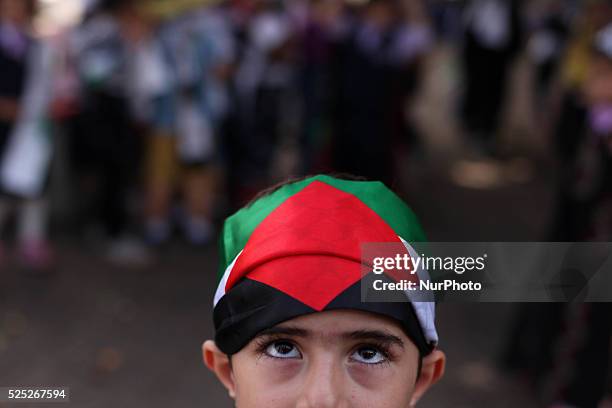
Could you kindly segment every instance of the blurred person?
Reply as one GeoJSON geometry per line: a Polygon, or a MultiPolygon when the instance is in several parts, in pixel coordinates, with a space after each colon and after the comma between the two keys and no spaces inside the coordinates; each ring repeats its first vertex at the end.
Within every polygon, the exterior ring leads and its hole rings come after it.
{"type": "MultiPolygon", "coordinates": [[[[0,189],[0,234],[12,210],[18,210],[17,239],[22,262],[26,268],[38,271],[45,270],[51,266],[52,256],[47,230],[47,205],[44,194],[51,151],[48,124],[50,93],[50,66],[45,46],[33,36],[31,24],[36,5],[34,1],[18,0],[0,0],[0,165],[2,176],[2,185],[0,189]]],[[[6,255],[0,238],[0,270],[6,255]]]]}
{"type": "Polygon", "coordinates": [[[424,393],[444,375],[445,355],[439,349],[434,319],[435,304],[431,302],[362,302],[361,242],[403,242],[407,251],[410,242],[424,240],[424,235],[415,216],[405,203],[381,183],[316,176],[283,183],[261,193],[248,205],[227,219],[221,236],[219,285],[214,297],[215,339],[203,343],[203,360],[225,388],[237,407],[389,407],[406,408],[415,406],[424,393]]]}
{"type": "Polygon", "coordinates": [[[147,205],[146,238],[149,243],[158,245],[167,241],[171,234],[171,211],[176,184],[182,185],[184,210],[179,221],[189,242],[195,245],[205,245],[213,239],[212,209],[216,184],[215,164],[218,159],[218,135],[229,109],[229,98],[226,85],[234,55],[234,47],[230,29],[223,14],[217,7],[210,6],[192,12],[166,24],[152,41],[153,53],[150,63],[143,64],[139,76],[151,75],[151,70],[159,69],[157,86],[147,86],[152,102],[152,134],[149,139],[146,175],[147,205]]]}
{"type": "Polygon", "coordinates": [[[342,0],[315,0],[310,3],[300,27],[298,39],[299,79],[302,109],[301,128],[299,143],[301,157],[301,173],[308,174],[329,167],[328,158],[331,119],[333,79],[334,43],[345,6],[342,0]]]}
{"type": "Polygon", "coordinates": [[[570,20],[571,12],[567,2],[552,0],[542,0],[535,3],[535,8],[530,19],[530,38],[528,44],[528,49],[531,59],[535,65],[536,73],[535,77],[536,105],[542,106],[542,102],[546,103],[552,83],[556,77],[563,55],[569,34],[571,21],[570,20]]]}
{"type": "Polygon", "coordinates": [[[606,8],[607,24],[599,29],[594,36],[590,50],[591,56],[585,80],[581,89],[581,95],[586,111],[586,129],[582,139],[581,150],[576,160],[576,171],[582,177],[576,177],[574,189],[589,208],[589,213],[583,228],[581,239],[604,241],[612,240],[612,80],[612,3],[608,3],[606,8]]]}
{"type": "Polygon", "coordinates": [[[72,59],[79,79],[79,89],[75,98],[76,112],[64,122],[69,135],[69,146],[72,166],[77,178],[77,228],[89,227],[92,221],[101,223],[104,240],[108,242],[106,253],[110,260],[130,264],[139,264],[145,262],[147,257],[143,247],[131,232],[134,222],[128,201],[137,179],[142,138],[131,104],[129,69],[130,52],[128,44],[134,36],[147,29],[147,24],[142,18],[138,8],[138,1],[103,0],[93,3],[82,24],[75,29],[71,36],[72,59]]]}
{"type": "Polygon", "coordinates": [[[594,58],[593,49],[596,33],[608,23],[612,9],[606,1],[596,0],[583,5],[576,19],[568,45],[561,62],[558,84],[553,91],[557,106],[553,112],[554,125],[553,132],[554,143],[559,162],[560,178],[557,209],[552,232],[552,240],[571,241],[584,239],[590,234],[585,227],[592,225],[588,220],[592,206],[590,202],[595,186],[597,175],[595,167],[599,160],[594,158],[598,155],[590,137],[592,133],[589,124],[589,104],[585,92],[589,87],[589,78],[594,58]]]}
{"type": "MultiPolygon", "coordinates": [[[[612,4],[598,1],[585,5],[564,63],[565,80],[566,92],[558,127],[559,135],[564,136],[561,162],[562,168],[560,215],[553,237],[554,241],[608,241],[612,240],[611,149],[612,123],[609,106],[612,99],[612,4]],[[565,143],[570,144],[574,150],[570,150],[565,143]]],[[[569,294],[567,301],[572,303],[553,303],[545,305],[522,305],[511,335],[511,341],[505,353],[505,363],[508,368],[520,370],[532,380],[543,401],[553,408],[597,408],[606,395],[610,371],[612,328],[612,309],[607,303],[581,303],[578,294],[569,294]]],[[[568,273],[579,273],[587,282],[589,270],[572,270],[568,273]]]]}
{"type": "Polygon", "coordinates": [[[354,8],[345,16],[336,38],[334,69],[335,98],[333,109],[333,141],[332,166],[335,171],[361,174],[368,178],[382,180],[391,185],[394,180],[394,150],[397,144],[414,142],[416,137],[410,123],[406,118],[406,106],[420,81],[420,62],[432,45],[432,34],[421,3],[409,1],[375,0],[354,8]]]}
{"type": "Polygon", "coordinates": [[[234,113],[235,131],[229,150],[228,177],[233,201],[241,205],[251,199],[261,188],[269,183],[274,177],[272,165],[279,146],[289,135],[283,129],[291,117],[294,100],[294,89],[297,85],[296,34],[297,28],[293,23],[291,16],[283,2],[272,0],[256,0],[249,3],[248,18],[243,28],[242,50],[237,64],[234,81],[235,108],[234,113]]]}
{"type": "Polygon", "coordinates": [[[521,0],[471,0],[466,7],[464,17],[464,42],[462,52],[463,72],[465,84],[461,109],[464,129],[479,151],[488,154],[496,153],[496,135],[499,128],[503,104],[505,102],[510,70],[515,56],[522,46],[523,24],[521,18],[521,0]]]}
{"type": "MultiPolygon", "coordinates": [[[[589,122],[591,130],[595,135],[602,137],[607,137],[612,136],[612,122],[609,118],[612,105],[612,23],[609,23],[596,33],[594,40],[593,53],[593,58],[585,84],[584,89],[584,93],[587,106],[589,106],[589,122]]],[[[610,10],[610,16],[612,20],[612,10],[610,10]]]]}
{"type": "Polygon", "coordinates": [[[609,303],[579,303],[565,306],[558,334],[553,343],[557,347],[550,373],[548,373],[545,391],[545,399],[554,401],[548,406],[552,408],[599,408],[605,397],[610,397],[608,383],[610,376],[610,369],[612,329],[612,308],[609,303]]]}

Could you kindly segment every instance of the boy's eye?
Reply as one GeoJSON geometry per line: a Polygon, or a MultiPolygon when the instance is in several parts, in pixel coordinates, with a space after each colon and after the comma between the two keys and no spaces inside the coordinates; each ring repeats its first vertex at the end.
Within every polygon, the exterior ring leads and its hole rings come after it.
{"type": "Polygon", "coordinates": [[[381,351],[374,347],[370,346],[365,346],[358,349],[351,354],[351,359],[358,362],[366,364],[378,364],[383,362],[387,360],[385,356],[381,351]]]}
{"type": "Polygon", "coordinates": [[[269,356],[279,358],[301,358],[301,354],[297,348],[294,344],[288,341],[274,341],[267,346],[265,352],[269,356]]]}

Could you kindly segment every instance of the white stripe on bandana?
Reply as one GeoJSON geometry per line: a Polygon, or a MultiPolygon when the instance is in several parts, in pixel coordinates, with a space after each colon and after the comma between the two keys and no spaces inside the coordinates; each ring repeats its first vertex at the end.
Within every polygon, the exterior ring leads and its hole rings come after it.
{"type": "Polygon", "coordinates": [[[229,264],[224,273],[221,280],[218,285],[214,298],[213,307],[215,307],[219,301],[225,294],[225,289],[228,279],[235,264],[238,258],[243,251],[241,250],[231,263],[229,264]]]}
{"type": "MultiPolygon", "coordinates": [[[[411,302],[421,326],[426,339],[428,342],[436,344],[438,343],[438,335],[435,326],[435,304],[433,292],[431,292],[427,302],[419,301],[413,301],[411,302]]],[[[422,267],[422,262],[420,262],[416,272],[420,281],[426,281],[430,280],[430,276],[427,270],[422,267]]],[[[411,259],[416,259],[420,258],[415,249],[406,241],[403,238],[399,237],[406,248],[409,252],[411,259]]],[[[410,298],[413,292],[411,291],[404,291],[410,300],[410,298]]],[[[422,296],[422,291],[419,291],[419,296],[422,296]]]]}

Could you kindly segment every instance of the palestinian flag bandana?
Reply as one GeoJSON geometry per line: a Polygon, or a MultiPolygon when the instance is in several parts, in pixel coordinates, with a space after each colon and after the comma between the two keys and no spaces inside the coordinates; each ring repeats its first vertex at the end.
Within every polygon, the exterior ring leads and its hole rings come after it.
{"type": "Polygon", "coordinates": [[[215,340],[218,347],[230,356],[245,346],[260,332],[285,321],[302,315],[329,310],[350,309],[380,314],[398,321],[423,356],[429,354],[438,341],[434,323],[435,306],[433,302],[361,302],[361,281],[362,277],[361,244],[369,242],[403,243],[410,250],[409,242],[424,242],[425,237],[414,214],[406,204],[380,182],[352,181],[326,176],[317,176],[288,184],[258,199],[226,220],[220,240],[220,278],[214,301],[215,340]]]}

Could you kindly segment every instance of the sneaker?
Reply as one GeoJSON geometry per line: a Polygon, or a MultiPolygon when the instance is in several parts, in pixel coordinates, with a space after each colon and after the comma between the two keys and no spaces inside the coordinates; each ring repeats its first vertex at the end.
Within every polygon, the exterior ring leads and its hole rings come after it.
{"type": "Polygon", "coordinates": [[[111,242],[108,247],[106,255],[110,262],[119,266],[132,267],[140,268],[148,266],[151,262],[151,255],[145,245],[137,239],[128,237],[122,237],[111,242]]]}
{"type": "Polygon", "coordinates": [[[214,237],[214,227],[212,223],[204,218],[198,217],[194,217],[188,219],[185,223],[184,228],[186,237],[190,244],[197,246],[205,246],[212,242],[214,237]]]}
{"type": "Polygon", "coordinates": [[[152,246],[161,246],[165,244],[170,240],[171,234],[171,228],[169,222],[166,220],[156,219],[158,220],[150,220],[146,222],[145,229],[145,237],[146,243],[152,246]]]}

